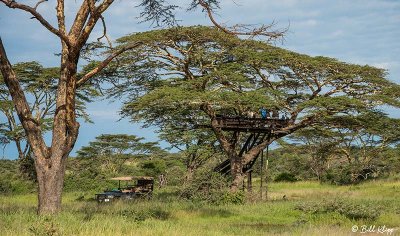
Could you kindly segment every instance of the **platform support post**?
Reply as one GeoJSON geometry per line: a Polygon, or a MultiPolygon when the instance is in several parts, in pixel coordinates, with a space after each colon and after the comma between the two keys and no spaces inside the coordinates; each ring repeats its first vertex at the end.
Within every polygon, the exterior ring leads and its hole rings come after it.
{"type": "Polygon", "coordinates": [[[263,199],[263,180],[264,176],[263,178],[264,164],[264,158],[263,149],[261,152],[260,172],[260,198],[263,199]]]}
{"type": "Polygon", "coordinates": [[[252,171],[248,171],[247,174],[247,190],[248,192],[252,192],[252,171]]]}

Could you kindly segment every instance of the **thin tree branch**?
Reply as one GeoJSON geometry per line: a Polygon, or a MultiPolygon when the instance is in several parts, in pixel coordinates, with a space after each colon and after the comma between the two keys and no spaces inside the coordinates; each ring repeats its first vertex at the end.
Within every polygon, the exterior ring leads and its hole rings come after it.
{"type": "Polygon", "coordinates": [[[95,75],[104,69],[113,59],[121,54],[126,51],[137,47],[143,44],[142,42],[137,42],[123,47],[113,53],[109,56],[97,66],[97,67],[90,71],[77,81],[77,88],[81,86],[95,75]]]}
{"type": "Polygon", "coordinates": [[[20,9],[29,13],[41,23],[44,27],[57,36],[61,39],[69,46],[70,46],[70,41],[67,35],[66,35],[59,30],[53,27],[49,22],[45,20],[41,14],[36,11],[36,9],[26,5],[18,3],[18,2],[11,0],[0,0],[0,2],[4,3],[7,7],[14,9],[20,9]]]}
{"type": "Polygon", "coordinates": [[[257,28],[251,27],[250,25],[238,24],[234,26],[229,28],[224,26],[220,24],[215,20],[213,11],[209,4],[202,0],[198,0],[198,4],[203,7],[212,23],[219,29],[228,34],[235,35],[249,36],[252,38],[258,36],[262,36],[267,37],[268,41],[277,39],[282,38],[287,31],[287,29],[281,30],[282,31],[276,30],[270,30],[275,26],[275,22],[268,25],[262,25],[257,28]]]}
{"type": "Polygon", "coordinates": [[[90,16],[87,23],[86,24],[83,28],[78,39],[77,44],[79,47],[83,46],[89,37],[89,36],[96,24],[99,18],[101,18],[101,14],[105,11],[106,11],[109,6],[115,1],[113,0],[105,0],[97,7],[94,6],[93,2],[90,2],[94,0],[88,0],[88,7],[90,12],[90,16]]]}
{"type": "Polygon", "coordinates": [[[99,41],[103,38],[106,38],[107,42],[108,43],[110,48],[113,48],[111,41],[108,36],[107,34],[107,30],[105,20],[103,16],[101,15],[100,14],[100,18],[102,22],[103,28],[103,35],[101,37],[97,38],[97,41],[99,41]]]}
{"type": "Polygon", "coordinates": [[[41,0],[39,1],[38,1],[34,7],[34,10],[37,10],[38,6],[43,3],[49,0],[41,0]]]}

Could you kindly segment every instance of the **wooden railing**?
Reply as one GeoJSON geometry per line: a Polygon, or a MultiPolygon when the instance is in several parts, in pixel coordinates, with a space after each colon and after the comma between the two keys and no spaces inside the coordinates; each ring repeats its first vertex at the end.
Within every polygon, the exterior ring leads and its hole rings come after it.
{"type": "Polygon", "coordinates": [[[285,127],[289,121],[288,119],[272,118],[268,118],[264,119],[260,118],[235,117],[223,116],[217,116],[216,119],[218,123],[218,127],[224,130],[250,131],[254,131],[263,132],[275,130],[285,127]]]}

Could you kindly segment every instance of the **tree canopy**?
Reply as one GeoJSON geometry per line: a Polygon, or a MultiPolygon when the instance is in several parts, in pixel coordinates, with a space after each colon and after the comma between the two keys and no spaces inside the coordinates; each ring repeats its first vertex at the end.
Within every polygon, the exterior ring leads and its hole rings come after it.
{"type": "MultiPolygon", "coordinates": [[[[43,131],[47,132],[51,130],[53,120],[50,118],[54,115],[56,102],[55,101],[59,68],[55,67],[51,68],[45,68],[37,62],[23,62],[13,65],[15,71],[25,92],[33,114],[34,119],[40,124],[43,131]]],[[[0,133],[8,143],[12,142],[16,145],[19,156],[19,158],[23,158],[27,156],[30,149],[29,144],[26,140],[26,135],[22,126],[18,119],[12,99],[1,75],[0,76],[0,116],[5,119],[0,124],[0,133]]],[[[84,86],[77,91],[77,116],[90,123],[90,119],[85,110],[86,104],[90,102],[99,95],[95,88],[91,88],[87,86],[84,86]]]]}
{"type": "Polygon", "coordinates": [[[237,144],[239,137],[232,137],[232,133],[222,131],[216,124],[216,115],[235,115],[244,116],[250,111],[256,112],[262,107],[277,111],[289,119],[288,124],[275,132],[270,139],[264,141],[245,153],[239,158],[242,165],[254,159],[260,151],[273,141],[303,128],[340,119],[348,119],[368,112],[381,110],[382,105],[399,107],[400,86],[386,79],[386,71],[372,66],[351,64],[321,56],[313,57],[293,52],[259,41],[242,39],[212,27],[195,26],[145,32],[129,35],[118,40],[121,46],[140,40],[143,45],[121,55],[118,68],[105,75],[119,86],[111,92],[111,96],[123,93],[131,94],[125,103],[122,113],[136,121],[141,121],[148,125],[155,125],[161,128],[172,127],[179,129],[193,129],[207,126],[211,128],[219,141],[224,152],[232,156],[238,155],[237,144]]]}
{"type": "Polygon", "coordinates": [[[162,149],[159,147],[157,142],[143,142],[144,138],[140,138],[134,135],[120,134],[103,134],[96,137],[95,141],[90,142],[88,146],[84,146],[79,150],[77,151],[78,157],[91,157],[113,155],[131,155],[148,154],[152,154],[161,153],[162,149]]]}

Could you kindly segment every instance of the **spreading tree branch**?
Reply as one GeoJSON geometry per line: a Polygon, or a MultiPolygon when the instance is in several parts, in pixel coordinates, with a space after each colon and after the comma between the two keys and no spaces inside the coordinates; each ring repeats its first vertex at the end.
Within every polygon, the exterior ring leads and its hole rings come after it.
{"type": "Polygon", "coordinates": [[[143,44],[142,42],[137,42],[125,46],[119,49],[110,55],[95,68],[94,69],[90,71],[81,78],[79,79],[77,83],[77,87],[79,87],[89,80],[90,79],[95,75],[104,69],[113,59],[121,54],[126,51],[137,47],[143,44]]]}
{"type": "Polygon", "coordinates": [[[14,9],[20,9],[29,13],[41,23],[44,27],[57,36],[61,39],[69,46],[70,46],[70,41],[66,34],[65,34],[61,31],[55,28],[46,20],[44,18],[41,14],[36,11],[37,6],[41,3],[37,3],[35,7],[31,7],[27,5],[23,4],[21,4],[13,0],[0,0],[0,2],[4,3],[7,7],[14,9]]]}
{"type": "Polygon", "coordinates": [[[0,37],[0,69],[5,83],[9,91],[11,96],[18,116],[26,132],[27,137],[35,152],[36,156],[41,156],[47,158],[49,157],[48,149],[44,141],[41,130],[40,125],[33,117],[28,103],[25,95],[22,89],[14,71],[9,61],[1,39],[0,37]]]}
{"type": "MultiPolygon", "coordinates": [[[[87,0],[88,14],[87,12],[88,15],[90,11],[90,16],[85,26],[84,23],[86,22],[86,18],[81,18],[78,20],[82,21],[84,26],[81,27],[83,27],[81,31],[79,31],[79,36],[77,40],[77,43],[78,47],[82,47],[86,42],[95,26],[98,21],[101,17],[102,13],[107,10],[110,5],[115,1],[113,0],[104,0],[101,4],[96,7],[94,3],[95,3],[94,0],[87,0]]],[[[77,27],[81,25],[82,23],[77,23],[77,27]]]]}

